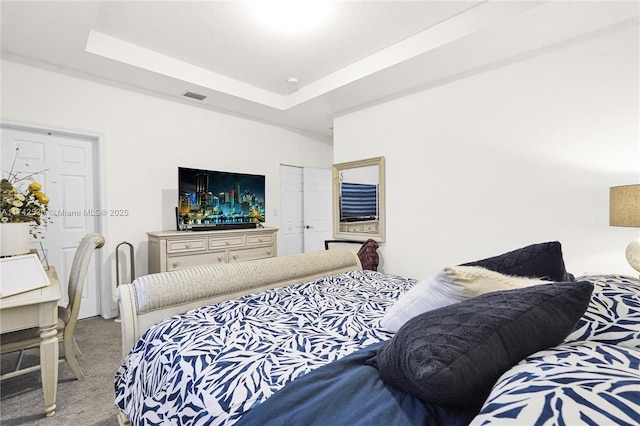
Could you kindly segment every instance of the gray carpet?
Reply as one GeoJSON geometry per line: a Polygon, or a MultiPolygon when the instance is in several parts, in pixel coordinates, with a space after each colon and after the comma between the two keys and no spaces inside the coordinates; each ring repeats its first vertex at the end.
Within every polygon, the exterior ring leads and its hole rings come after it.
{"type": "MultiPolygon", "coordinates": [[[[78,381],[65,362],[59,364],[59,377],[57,391],[57,409],[55,415],[47,419],[44,415],[44,404],[39,371],[5,380],[0,383],[0,422],[3,426],[20,425],[94,425],[107,426],[118,425],[114,403],[114,376],[120,364],[121,357],[120,324],[112,320],[105,320],[99,317],[79,320],[75,332],[78,345],[84,355],[78,360],[86,377],[84,381],[78,381]]],[[[15,368],[16,353],[2,355],[1,367],[3,374],[15,368]]],[[[37,348],[25,352],[23,366],[35,365],[39,364],[39,353],[37,348]]],[[[62,355],[63,349],[61,344],[60,349],[62,355]]]]}

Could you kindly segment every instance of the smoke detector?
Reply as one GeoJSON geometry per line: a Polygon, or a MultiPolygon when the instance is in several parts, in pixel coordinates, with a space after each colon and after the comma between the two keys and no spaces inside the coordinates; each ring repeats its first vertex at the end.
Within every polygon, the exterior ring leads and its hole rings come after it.
{"type": "Polygon", "coordinates": [[[294,92],[298,90],[298,79],[294,77],[290,77],[287,81],[288,87],[288,92],[289,94],[294,92]]]}

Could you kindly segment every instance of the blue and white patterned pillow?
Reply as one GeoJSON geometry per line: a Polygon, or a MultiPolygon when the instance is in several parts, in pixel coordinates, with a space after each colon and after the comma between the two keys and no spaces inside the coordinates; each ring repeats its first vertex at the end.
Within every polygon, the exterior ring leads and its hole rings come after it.
{"type": "Polygon", "coordinates": [[[591,301],[587,310],[576,326],[575,330],[564,340],[568,342],[589,340],[603,342],[635,349],[640,348],[640,280],[624,276],[604,275],[580,277],[578,280],[586,280],[594,283],[594,288],[591,301]]]}
{"type": "Polygon", "coordinates": [[[637,425],[640,419],[640,351],[599,342],[573,342],[541,351],[527,358],[504,374],[494,387],[479,415],[472,421],[471,425],[584,425],[637,425]]]}
{"type": "Polygon", "coordinates": [[[480,413],[471,425],[566,424],[587,424],[640,425],[640,333],[640,281],[631,277],[607,275],[581,277],[577,279],[593,282],[594,288],[589,307],[572,332],[561,345],[533,354],[505,373],[494,386],[480,413]]]}

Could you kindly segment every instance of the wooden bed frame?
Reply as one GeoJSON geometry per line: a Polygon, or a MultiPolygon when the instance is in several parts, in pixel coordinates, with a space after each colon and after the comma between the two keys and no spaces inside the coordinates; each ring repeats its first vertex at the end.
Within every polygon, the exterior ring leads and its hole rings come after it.
{"type": "Polygon", "coordinates": [[[119,286],[117,293],[121,320],[122,336],[122,353],[124,358],[143,333],[154,324],[168,317],[205,305],[235,298],[260,291],[309,281],[322,277],[362,269],[360,261],[356,253],[347,249],[332,250],[225,264],[210,265],[153,274],[137,278],[133,283],[119,286]]]}

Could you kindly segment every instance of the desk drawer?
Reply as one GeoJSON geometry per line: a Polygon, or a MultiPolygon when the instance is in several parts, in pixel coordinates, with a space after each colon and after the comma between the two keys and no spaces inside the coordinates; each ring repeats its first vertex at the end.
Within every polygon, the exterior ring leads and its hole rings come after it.
{"type": "Polygon", "coordinates": [[[195,251],[206,250],[206,238],[198,238],[196,239],[172,240],[167,240],[167,253],[171,253],[190,252],[195,251]]]}
{"type": "Polygon", "coordinates": [[[3,309],[1,315],[1,329],[2,333],[10,332],[39,326],[39,317],[40,313],[38,304],[3,309]]]}

